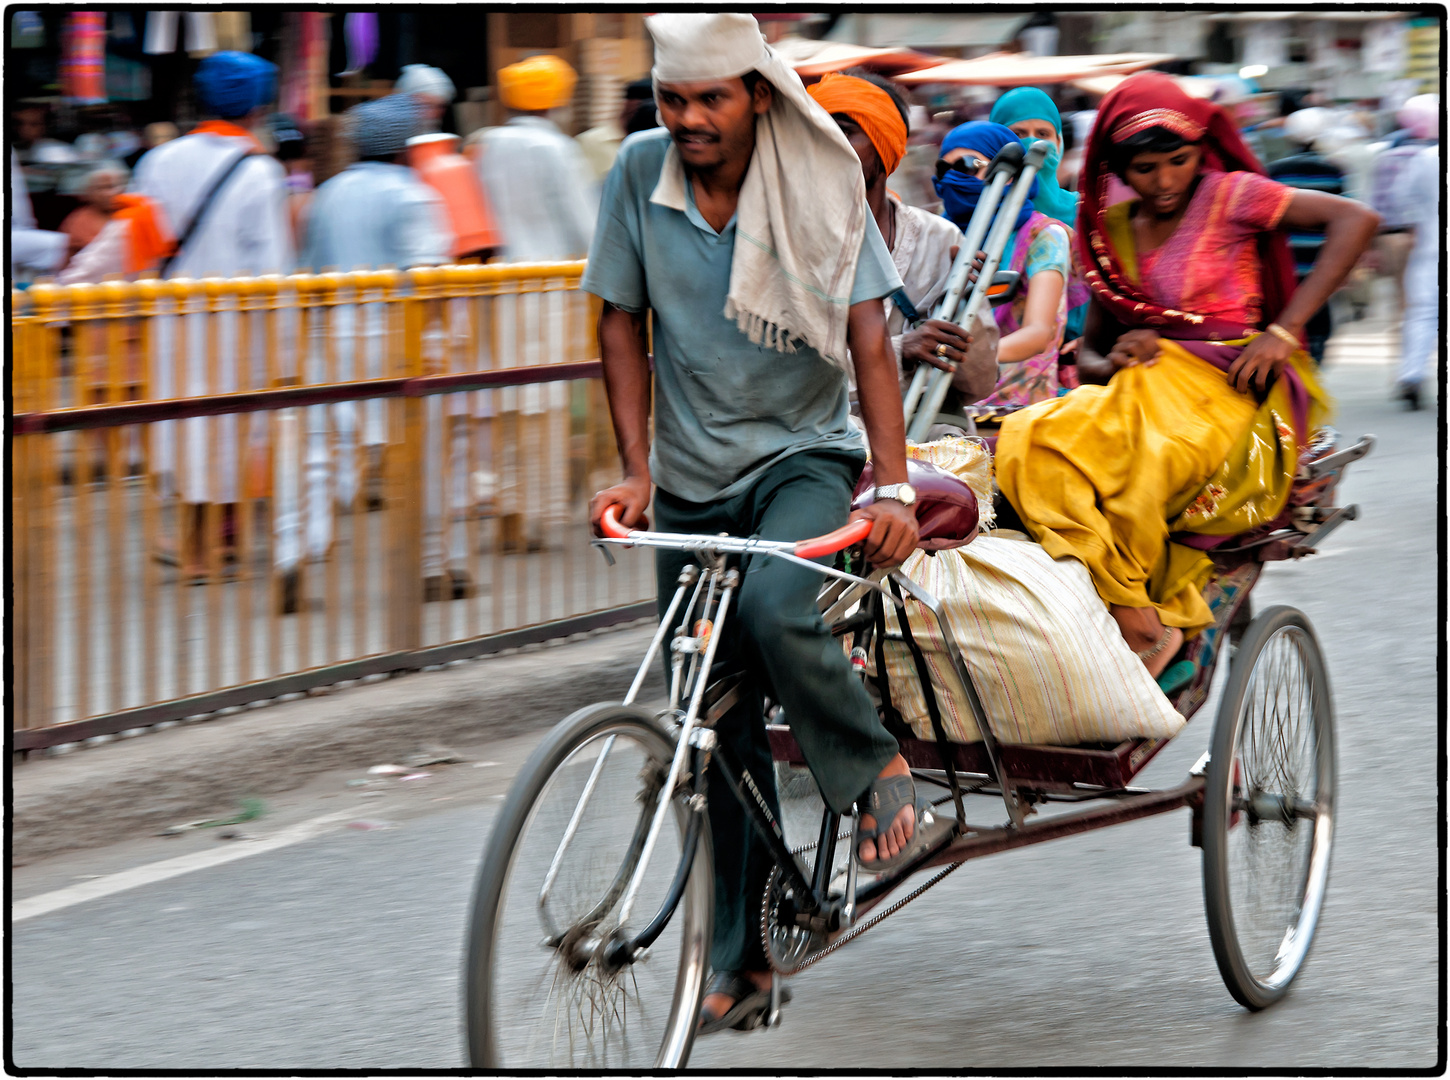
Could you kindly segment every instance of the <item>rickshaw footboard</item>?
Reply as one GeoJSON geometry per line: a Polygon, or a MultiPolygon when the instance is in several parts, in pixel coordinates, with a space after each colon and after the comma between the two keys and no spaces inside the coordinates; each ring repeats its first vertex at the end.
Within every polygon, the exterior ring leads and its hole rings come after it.
{"type": "Polygon", "coordinates": [[[1202,776],[1190,776],[1188,780],[1175,788],[1123,795],[1106,805],[1098,805],[1084,810],[1064,813],[1024,823],[1021,827],[972,829],[949,844],[925,864],[923,868],[954,863],[1160,814],[1184,807],[1199,808],[1202,804],[1205,781],[1202,776]]]}

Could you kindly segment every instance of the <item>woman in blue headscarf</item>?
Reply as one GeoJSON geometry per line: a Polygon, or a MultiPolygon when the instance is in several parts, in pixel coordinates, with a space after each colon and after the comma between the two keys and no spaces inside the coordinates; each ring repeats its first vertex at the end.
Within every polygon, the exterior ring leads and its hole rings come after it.
{"type": "MultiPolygon", "coordinates": [[[[1070,273],[1070,236],[1066,227],[1034,207],[1040,181],[1035,180],[1002,257],[1002,267],[1022,273],[1025,285],[1015,302],[994,309],[1001,335],[998,353],[1000,375],[996,390],[979,405],[1024,405],[1058,396],[1058,358],[1066,323],[1066,287],[1070,273]]],[[[965,231],[986,185],[984,179],[989,162],[1003,146],[1021,140],[1006,127],[989,122],[973,122],[956,127],[942,142],[935,183],[946,216],[965,231]]]]}
{"type": "MultiPolygon", "coordinates": [[[[1058,171],[1063,150],[1062,119],[1058,108],[1045,92],[1033,87],[1019,87],[1002,95],[993,106],[989,118],[991,122],[1006,126],[1029,147],[1038,140],[1049,143],[1050,151],[1038,180],[1038,192],[1033,202],[1037,209],[1072,229],[1076,228],[1080,197],[1077,192],[1064,190],[1059,186],[1058,171]]],[[[1081,337],[1089,296],[1086,286],[1073,275],[1069,280],[1067,340],[1073,341],[1081,337]]]]}

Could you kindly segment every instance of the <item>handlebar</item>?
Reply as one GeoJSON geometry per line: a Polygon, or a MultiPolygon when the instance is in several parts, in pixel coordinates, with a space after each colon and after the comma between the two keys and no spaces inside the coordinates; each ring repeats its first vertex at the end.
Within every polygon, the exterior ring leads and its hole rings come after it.
{"type": "MultiPolygon", "coordinates": [[[[830,533],[817,537],[796,542],[792,550],[796,556],[807,559],[814,559],[835,553],[865,540],[874,526],[870,519],[857,519],[830,533]]],[[[636,531],[625,528],[618,519],[619,505],[614,504],[605,508],[601,518],[601,531],[606,537],[618,540],[629,540],[636,531]]]]}

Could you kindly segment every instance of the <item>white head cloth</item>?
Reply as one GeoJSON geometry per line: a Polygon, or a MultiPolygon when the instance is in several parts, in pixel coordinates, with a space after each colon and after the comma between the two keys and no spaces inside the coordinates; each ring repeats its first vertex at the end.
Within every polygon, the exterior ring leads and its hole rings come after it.
{"type": "Polygon", "coordinates": [[[1312,107],[1299,110],[1291,114],[1285,119],[1283,127],[1285,136],[1295,142],[1311,146],[1316,139],[1333,125],[1338,115],[1326,108],[1312,107]]]}
{"type": "Polygon", "coordinates": [[[394,88],[396,93],[424,94],[441,100],[445,103],[451,103],[456,95],[456,89],[450,78],[441,70],[435,67],[421,64],[410,64],[403,67],[400,77],[394,88]]]}
{"type": "MultiPolygon", "coordinates": [[[[756,344],[792,353],[801,341],[849,374],[846,340],[847,314],[868,211],[859,159],[833,119],[807,93],[798,75],[765,41],[753,16],[733,13],[665,13],[645,18],[655,46],[654,85],[721,80],[757,71],[776,89],[771,109],[758,119],[754,154],[740,192],[730,281],[724,313],[756,344]]],[[[671,147],[652,201],[685,210],[685,175],[675,147],[671,147]]]]}

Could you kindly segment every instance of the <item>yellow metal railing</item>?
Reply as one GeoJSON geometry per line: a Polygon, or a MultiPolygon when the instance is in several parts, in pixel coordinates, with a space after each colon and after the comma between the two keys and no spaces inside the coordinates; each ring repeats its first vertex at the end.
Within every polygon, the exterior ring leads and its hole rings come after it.
{"type": "Polygon", "coordinates": [[[587,544],[586,498],[618,469],[597,362],[593,299],[577,290],[583,263],[464,266],[233,279],[116,281],[63,287],[42,283],[12,295],[13,724],[20,749],[119,731],[381,671],[421,666],[641,614],[653,590],[649,563],[636,554],[608,574],[587,544]]]}

